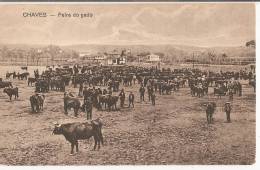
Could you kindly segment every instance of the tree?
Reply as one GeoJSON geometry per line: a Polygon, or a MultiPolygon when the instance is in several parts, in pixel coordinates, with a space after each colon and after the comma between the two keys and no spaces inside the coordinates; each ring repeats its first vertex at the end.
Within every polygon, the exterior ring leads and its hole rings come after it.
{"type": "Polygon", "coordinates": [[[255,48],[255,44],[256,46],[255,40],[251,40],[251,41],[246,42],[246,47],[251,47],[255,48]]]}

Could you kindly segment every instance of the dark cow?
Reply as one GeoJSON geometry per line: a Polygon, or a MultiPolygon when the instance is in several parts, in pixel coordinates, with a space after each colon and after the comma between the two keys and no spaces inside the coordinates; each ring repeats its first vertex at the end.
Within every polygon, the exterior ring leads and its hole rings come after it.
{"type": "Polygon", "coordinates": [[[108,105],[109,110],[110,112],[112,108],[114,105],[114,109],[117,110],[117,109],[116,105],[119,98],[118,96],[113,96],[109,95],[107,103],[108,105]]]}
{"type": "Polygon", "coordinates": [[[13,73],[6,73],[6,79],[8,79],[15,74],[13,73]]]}
{"type": "Polygon", "coordinates": [[[0,88],[12,87],[12,83],[8,81],[0,81],[0,88]]]}
{"type": "Polygon", "coordinates": [[[100,95],[99,94],[98,99],[99,105],[101,110],[103,105],[106,109],[108,99],[108,95],[100,95]]]}
{"type": "Polygon", "coordinates": [[[26,80],[29,75],[29,72],[25,72],[25,73],[18,74],[18,76],[17,76],[19,80],[24,80],[25,79],[26,80]]]}
{"type": "Polygon", "coordinates": [[[18,88],[16,87],[17,88],[13,88],[7,87],[9,88],[6,88],[2,91],[5,93],[9,96],[10,100],[12,100],[12,96],[14,95],[16,100],[19,96],[18,95],[18,88]]]}
{"type": "Polygon", "coordinates": [[[98,99],[99,101],[99,105],[101,108],[102,110],[102,106],[105,105],[105,109],[107,105],[110,112],[111,110],[114,105],[114,110],[118,109],[117,108],[116,105],[119,98],[118,96],[106,95],[99,95],[98,99]]]}
{"type": "Polygon", "coordinates": [[[172,84],[163,84],[161,88],[162,92],[163,95],[165,91],[166,93],[167,94],[171,94],[171,92],[174,87],[174,85],[172,84]]]}
{"type": "Polygon", "coordinates": [[[81,106],[79,99],[75,98],[76,97],[69,95],[66,91],[64,94],[64,109],[66,116],[68,113],[68,109],[69,109],[73,108],[74,110],[74,114],[76,118],[78,115],[78,111],[80,110],[81,106]]]}
{"type": "Polygon", "coordinates": [[[48,92],[49,90],[49,81],[48,80],[38,79],[35,84],[35,92],[48,92]]]}
{"type": "Polygon", "coordinates": [[[190,85],[191,91],[192,96],[198,96],[200,98],[201,97],[206,93],[207,89],[205,88],[204,90],[203,86],[201,86],[192,84],[190,85]]]}
{"type": "Polygon", "coordinates": [[[65,82],[61,79],[52,79],[50,82],[50,84],[51,90],[62,91],[64,92],[65,90],[65,82]]]}
{"type": "Polygon", "coordinates": [[[22,70],[28,70],[28,67],[26,66],[21,67],[22,70]]]}
{"type": "Polygon", "coordinates": [[[254,89],[254,93],[256,89],[256,83],[255,79],[250,79],[249,81],[249,85],[251,85],[254,89]]]}
{"type": "Polygon", "coordinates": [[[223,87],[218,88],[214,88],[214,95],[216,95],[221,98],[221,96],[225,96],[228,90],[227,88],[223,86],[223,87]]]}
{"type": "Polygon", "coordinates": [[[33,85],[31,84],[36,82],[36,78],[29,77],[28,80],[28,86],[31,85],[31,86],[33,85]]]}
{"type": "Polygon", "coordinates": [[[36,95],[32,95],[30,98],[30,100],[31,108],[33,113],[35,112],[39,112],[41,109],[43,112],[43,108],[45,97],[45,95],[39,94],[34,94],[36,95]]]}
{"type": "Polygon", "coordinates": [[[91,138],[93,135],[95,143],[93,150],[95,150],[97,145],[98,145],[98,149],[100,149],[100,144],[101,142],[103,146],[102,124],[101,121],[98,119],[94,120],[93,120],[89,123],[90,122],[79,123],[79,122],[63,124],[55,124],[55,127],[53,131],[53,134],[59,135],[60,134],[64,135],[65,139],[71,143],[71,150],[70,154],[72,155],[74,152],[74,146],[76,146],[76,152],[78,152],[79,151],[78,146],[78,140],[82,140],[91,138]]]}

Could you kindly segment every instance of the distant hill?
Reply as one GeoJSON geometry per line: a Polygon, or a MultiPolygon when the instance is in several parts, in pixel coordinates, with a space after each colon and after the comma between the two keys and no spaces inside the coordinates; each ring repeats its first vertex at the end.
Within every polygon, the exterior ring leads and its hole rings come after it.
{"type": "Polygon", "coordinates": [[[31,48],[43,48],[47,46],[48,45],[33,44],[0,44],[0,49],[4,47],[6,47],[12,49],[20,49],[27,50],[31,48]]]}
{"type": "Polygon", "coordinates": [[[113,51],[114,49],[118,49],[119,51],[125,49],[130,49],[132,54],[134,55],[139,54],[144,52],[157,53],[163,53],[165,54],[163,55],[169,59],[175,58],[174,59],[192,58],[193,54],[197,57],[201,58],[201,57],[205,58],[206,57],[210,54],[217,56],[225,54],[228,57],[244,57],[242,58],[248,57],[250,58],[255,57],[255,49],[246,47],[247,46],[231,47],[209,47],[211,48],[203,47],[188,46],[182,45],[93,45],[95,44],[87,45],[82,44],[80,45],[63,46],[62,48],[65,48],[72,49],[79,52],[88,52],[93,53],[113,51]]]}
{"type": "MultiPolygon", "coordinates": [[[[248,58],[253,62],[255,58],[255,48],[251,48],[246,46],[232,47],[201,47],[181,45],[168,44],[150,45],[113,45],[91,44],[75,44],[77,45],[57,46],[57,47],[63,50],[70,50],[74,51],[78,53],[85,53],[94,54],[108,52],[112,52],[113,50],[117,50],[120,52],[125,49],[129,50],[131,51],[131,55],[134,60],[137,60],[137,55],[143,53],[151,53],[160,54],[163,62],[181,62],[191,60],[195,60],[200,63],[206,62],[207,63],[221,63],[220,61],[224,62],[231,58],[241,58],[245,59],[248,58]]],[[[48,45],[42,45],[34,44],[30,45],[24,44],[0,44],[0,52],[3,47],[10,49],[18,49],[27,50],[33,48],[37,49],[38,48],[44,48],[48,45]]]]}

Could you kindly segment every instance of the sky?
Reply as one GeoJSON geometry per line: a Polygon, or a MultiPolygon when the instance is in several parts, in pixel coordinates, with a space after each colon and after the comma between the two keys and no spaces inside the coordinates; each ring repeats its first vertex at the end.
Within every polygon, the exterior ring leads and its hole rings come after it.
{"type": "Polygon", "coordinates": [[[244,3],[196,3],[171,3],[167,4],[98,4],[87,4],[75,5],[69,4],[35,5],[26,5],[22,4],[18,5],[0,5],[0,44],[51,44],[62,45],[85,44],[114,44],[118,45],[159,44],[172,44],[209,47],[218,46],[239,46],[244,45],[246,41],[255,39],[255,5],[244,3]],[[84,18],[76,17],[64,18],[58,17],[58,13],[86,13],[92,13],[93,17],[84,18]],[[48,17],[24,17],[23,14],[30,12],[46,12],[48,17]]]}

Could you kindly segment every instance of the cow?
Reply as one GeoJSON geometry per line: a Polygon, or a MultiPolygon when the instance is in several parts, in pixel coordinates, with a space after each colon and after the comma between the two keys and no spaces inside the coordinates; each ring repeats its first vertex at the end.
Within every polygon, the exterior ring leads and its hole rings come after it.
{"type": "Polygon", "coordinates": [[[28,80],[28,86],[31,85],[31,86],[33,85],[31,84],[36,82],[36,78],[29,77],[28,80]]]}
{"type": "Polygon", "coordinates": [[[27,66],[25,66],[21,67],[22,70],[26,70],[27,72],[28,68],[27,66]]]}
{"type": "Polygon", "coordinates": [[[106,95],[99,95],[98,98],[100,108],[102,109],[102,105],[105,105],[105,109],[107,105],[109,110],[110,112],[113,106],[114,106],[115,111],[117,109],[116,105],[119,98],[118,96],[106,95]]]}
{"type": "Polygon", "coordinates": [[[78,112],[81,108],[81,104],[79,100],[80,99],[78,99],[71,95],[66,92],[64,94],[64,109],[66,116],[68,113],[68,109],[69,109],[73,108],[74,110],[74,116],[76,117],[78,116],[78,112]]]}
{"type": "Polygon", "coordinates": [[[117,110],[117,109],[116,105],[119,98],[118,96],[113,96],[109,95],[107,103],[108,105],[109,111],[111,111],[111,109],[114,105],[114,109],[117,110]]]}
{"type": "Polygon", "coordinates": [[[204,94],[205,92],[206,94],[207,89],[205,88],[204,90],[204,87],[199,85],[192,84],[190,85],[191,91],[192,96],[196,96],[196,94],[199,98],[203,96],[204,94]]]}
{"type": "Polygon", "coordinates": [[[29,72],[24,72],[26,73],[22,73],[17,76],[19,80],[22,80],[27,79],[28,75],[29,77],[29,72]]]}
{"type": "Polygon", "coordinates": [[[12,100],[12,96],[14,95],[16,100],[19,96],[18,93],[18,88],[16,87],[17,88],[13,88],[7,87],[9,88],[6,88],[2,91],[5,93],[9,96],[10,100],[12,100]]]}
{"type": "Polygon", "coordinates": [[[48,92],[49,90],[49,81],[47,80],[42,79],[38,79],[35,84],[35,92],[48,92]]]}
{"type": "Polygon", "coordinates": [[[219,98],[221,98],[221,96],[225,96],[228,90],[226,87],[223,86],[219,88],[214,88],[214,95],[218,95],[219,98]]]}
{"type": "Polygon", "coordinates": [[[102,123],[99,118],[95,120],[92,120],[89,124],[89,122],[80,123],[80,122],[71,123],[61,124],[56,123],[52,134],[59,135],[61,134],[64,135],[65,139],[71,143],[71,150],[70,155],[73,155],[74,151],[74,146],[76,146],[76,152],[79,152],[78,145],[78,140],[82,140],[91,138],[93,135],[95,143],[93,150],[95,150],[97,145],[98,145],[98,151],[100,148],[100,142],[103,146],[102,124],[102,123]]]}
{"type": "Polygon", "coordinates": [[[256,89],[256,83],[255,79],[250,79],[249,81],[249,85],[251,85],[254,89],[254,93],[256,89]]]}
{"type": "Polygon", "coordinates": [[[30,95],[30,100],[31,108],[33,113],[35,112],[39,112],[41,109],[43,112],[43,108],[45,97],[45,95],[41,94],[36,94],[31,96],[30,95]]]}
{"type": "Polygon", "coordinates": [[[167,94],[171,94],[171,92],[174,87],[174,85],[172,84],[163,84],[161,88],[162,92],[163,95],[165,91],[166,93],[167,94]]]}
{"type": "Polygon", "coordinates": [[[7,81],[0,81],[0,88],[13,87],[11,82],[7,81]]]}
{"type": "Polygon", "coordinates": [[[61,91],[65,91],[65,82],[63,80],[59,78],[60,79],[54,79],[50,80],[50,84],[51,90],[61,91]]]}
{"type": "Polygon", "coordinates": [[[13,73],[6,73],[6,79],[8,79],[12,76],[14,75],[14,71],[13,73]]]}

